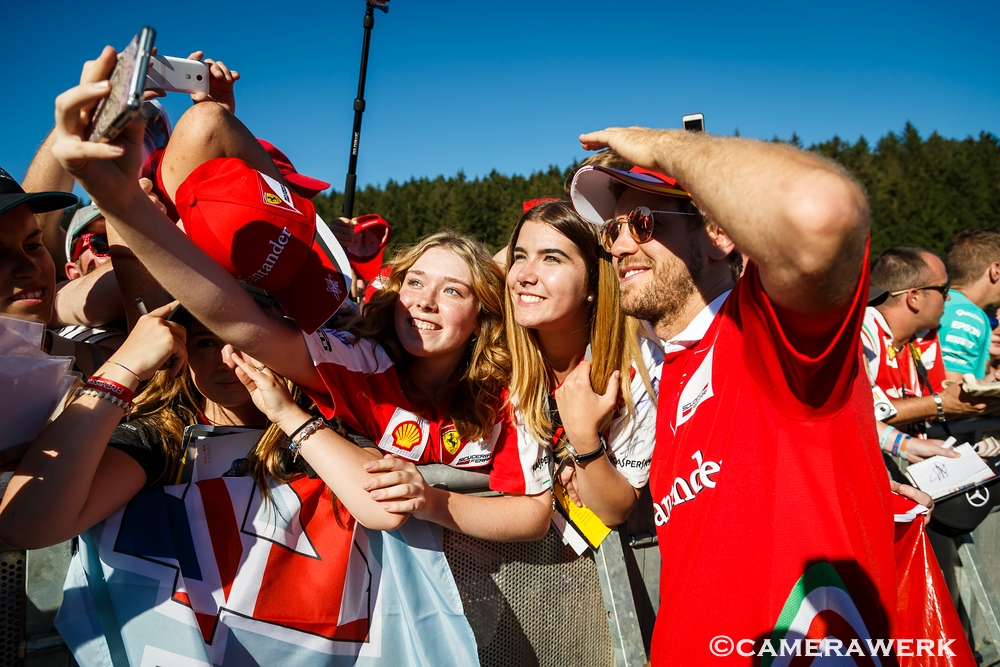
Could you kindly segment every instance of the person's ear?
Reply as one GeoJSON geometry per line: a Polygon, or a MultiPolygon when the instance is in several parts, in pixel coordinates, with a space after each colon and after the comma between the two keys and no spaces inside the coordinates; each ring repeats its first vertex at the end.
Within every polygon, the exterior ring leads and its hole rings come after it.
{"type": "Polygon", "coordinates": [[[1000,282],[1000,262],[993,262],[988,269],[988,273],[990,281],[994,283],[1000,282]]]}
{"type": "Polygon", "coordinates": [[[64,271],[66,276],[68,280],[74,280],[82,277],[82,273],[78,267],[75,262],[68,262],[65,264],[64,271]]]}
{"type": "Polygon", "coordinates": [[[708,251],[708,254],[711,260],[724,260],[734,250],[735,245],[726,232],[714,224],[709,224],[706,228],[710,243],[708,251]]]}

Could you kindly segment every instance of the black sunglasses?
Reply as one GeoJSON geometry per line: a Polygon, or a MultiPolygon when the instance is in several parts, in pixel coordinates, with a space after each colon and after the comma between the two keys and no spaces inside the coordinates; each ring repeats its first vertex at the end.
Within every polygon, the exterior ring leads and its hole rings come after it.
{"type": "Polygon", "coordinates": [[[936,291],[945,296],[947,296],[950,286],[950,280],[943,284],[918,286],[894,291],[888,293],[888,296],[893,297],[909,292],[911,290],[931,290],[936,291]]]}
{"type": "Polygon", "coordinates": [[[652,237],[655,221],[653,214],[676,215],[692,217],[700,214],[693,212],[652,210],[644,206],[634,208],[626,217],[607,220],[602,229],[602,246],[609,252],[620,234],[622,225],[627,224],[632,238],[639,244],[648,242],[652,237]]]}

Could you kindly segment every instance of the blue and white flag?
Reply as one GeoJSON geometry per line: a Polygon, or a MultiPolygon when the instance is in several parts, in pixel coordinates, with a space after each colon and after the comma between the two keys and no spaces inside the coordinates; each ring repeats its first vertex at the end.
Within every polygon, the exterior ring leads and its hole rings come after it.
{"type": "Polygon", "coordinates": [[[341,508],[342,524],[336,520],[332,501],[322,481],[304,478],[268,489],[271,502],[264,502],[250,477],[211,479],[189,484],[146,489],[124,508],[82,536],[67,579],[57,627],[82,667],[165,666],[192,667],[260,665],[307,666],[375,665],[414,666],[478,665],[476,643],[442,547],[439,527],[411,518],[396,532],[364,530],[341,508]]]}

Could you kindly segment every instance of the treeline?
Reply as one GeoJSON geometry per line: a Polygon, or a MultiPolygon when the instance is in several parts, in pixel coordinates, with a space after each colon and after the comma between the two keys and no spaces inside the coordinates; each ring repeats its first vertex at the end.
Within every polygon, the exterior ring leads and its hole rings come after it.
{"type": "MultiPolygon", "coordinates": [[[[872,255],[892,245],[912,245],[942,252],[949,239],[959,230],[1000,225],[1000,140],[991,133],[981,132],[978,138],[946,139],[935,133],[924,139],[909,122],[900,134],[890,132],[872,145],[862,137],[853,144],[838,137],[808,148],[839,162],[865,186],[872,210],[872,255]]],[[[577,165],[563,169],[553,166],[525,177],[503,175],[494,171],[486,177],[469,179],[460,171],[457,176],[413,179],[400,183],[390,180],[382,187],[367,186],[356,193],[355,213],[380,213],[393,227],[393,245],[410,243],[444,226],[474,235],[495,250],[506,243],[509,231],[521,214],[523,201],[541,197],[562,197],[564,181],[577,165]]],[[[334,192],[314,199],[318,213],[328,221],[341,215],[343,194],[334,192]]],[[[802,145],[795,135],[788,142],[802,145]]]]}

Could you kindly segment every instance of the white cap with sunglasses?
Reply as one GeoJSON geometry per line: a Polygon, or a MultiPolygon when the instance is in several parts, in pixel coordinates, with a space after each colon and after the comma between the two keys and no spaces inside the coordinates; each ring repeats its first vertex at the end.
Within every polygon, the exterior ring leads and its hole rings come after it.
{"type": "MultiPolygon", "coordinates": [[[[621,224],[612,224],[618,199],[610,187],[614,180],[628,187],[655,195],[671,197],[690,201],[690,194],[679,185],[676,180],[664,174],[635,166],[628,172],[595,165],[589,165],[580,169],[574,177],[571,187],[571,197],[574,207],[582,218],[603,228],[602,242],[607,250],[618,236],[621,224]]],[[[648,241],[652,234],[655,213],[664,213],[677,215],[696,216],[696,212],[650,210],[646,207],[638,207],[629,213],[627,220],[631,233],[636,242],[641,243],[648,241]]]]}
{"type": "Polygon", "coordinates": [[[76,211],[71,220],[67,229],[65,245],[65,254],[67,261],[74,261],[72,257],[73,247],[77,239],[86,227],[96,219],[103,215],[96,205],[91,204],[87,206],[82,207],[76,211]]]}
{"type": "Polygon", "coordinates": [[[589,165],[580,169],[574,177],[571,187],[571,198],[575,209],[585,220],[601,226],[614,216],[617,199],[609,187],[612,181],[619,181],[628,187],[656,195],[690,199],[690,195],[672,178],[667,175],[638,167],[634,167],[628,172],[595,165],[589,165]]]}

